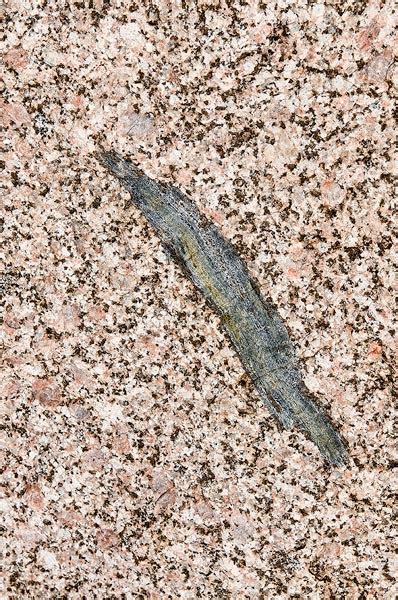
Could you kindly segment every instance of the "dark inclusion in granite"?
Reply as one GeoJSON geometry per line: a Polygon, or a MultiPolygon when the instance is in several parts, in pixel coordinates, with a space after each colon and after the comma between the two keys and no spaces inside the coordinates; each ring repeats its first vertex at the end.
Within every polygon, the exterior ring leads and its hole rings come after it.
{"type": "Polygon", "coordinates": [[[275,308],[262,298],[245,265],[231,244],[223,238],[215,225],[204,217],[190,199],[174,187],[160,184],[149,178],[135,166],[114,152],[102,151],[96,155],[100,162],[119,179],[125,188],[130,192],[133,204],[140,209],[156,231],[164,245],[204,296],[217,311],[246,371],[250,376],[259,394],[275,418],[285,427],[297,426],[315,443],[326,460],[335,465],[343,464],[347,458],[346,450],[341,438],[331,424],[328,418],[312,399],[301,378],[293,346],[286,329],[275,308]]]}

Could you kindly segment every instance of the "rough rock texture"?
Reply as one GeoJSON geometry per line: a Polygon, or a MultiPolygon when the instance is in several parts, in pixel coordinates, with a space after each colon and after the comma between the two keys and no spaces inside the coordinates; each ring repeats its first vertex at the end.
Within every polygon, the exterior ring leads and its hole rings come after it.
{"type": "Polygon", "coordinates": [[[356,599],[394,598],[393,533],[391,523],[394,455],[392,437],[392,202],[393,101],[398,72],[393,63],[395,15],[393,2],[254,2],[138,3],[121,1],[58,2],[11,0],[4,5],[2,121],[6,126],[1,279],[4,309],[1,393],[5,422],[3,566],[6,598],[95,598],[356,599]],[[315,447],[298,432],[280,432],[250,385],[214,314],[166,256],[138,210],[125,219],[124,203],[129,195],[99,167],[92,154],[98,142],[129,155],[151,176],[184,188],[236,246],[262,288],[277,305],[296,343],[308,388],[317,394],[349,443],[352,460],[346,470],[326,470],[315,447]]]}

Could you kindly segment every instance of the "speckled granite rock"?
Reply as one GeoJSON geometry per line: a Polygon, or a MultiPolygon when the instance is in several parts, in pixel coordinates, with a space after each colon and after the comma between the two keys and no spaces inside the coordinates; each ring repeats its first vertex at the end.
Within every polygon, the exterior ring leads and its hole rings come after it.
{"type": "Polygon", "coordinates": [[[391,525],[394,452],[392,438],[392,184],[393,101],[398,71],[393,63],[395,15],[392,2],[267,3],[159,2],[146,9],[139,3],[94,0],[84,3],[11,0],[5,6],[2,121],[6,128],[3,250],[1,280],[4,308],[2,371],[3,419],[6,423],[3,561],[6,598],[187,598],[321,598],[394,598],[393,533],[391,525]],[[257,397],[211,311],[167,257],[137,209],[123,210],[126,193],[99,168],[91,153],[99,142],[132,156],[149,175],[184,188],[238,248],[263,290],[276,303],[297,345],[308,387],[320,398],[349,443],[352,460],[347,470],[326,470],[315,448],[297,432],[280,432],[257,397]]]}

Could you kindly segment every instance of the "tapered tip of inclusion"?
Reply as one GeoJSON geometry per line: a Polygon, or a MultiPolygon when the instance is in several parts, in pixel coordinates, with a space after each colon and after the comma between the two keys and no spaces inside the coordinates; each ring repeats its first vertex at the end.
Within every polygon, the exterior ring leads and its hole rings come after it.
{"type": "Polygon", "coordinates": [[[346,443],[334,426],[322,408],[318,406],[311,395],[306,388],[302,388],[301,393],[297,396],[293,396],[296,401],[292,403],[295,409],[294,413],[296,417],[295,422],[298,427],[318,448],[326,462],[330,465],[336,467],[342,467],[349,462],[349,456],[346,443]]]}
{"type": "Polygon", "coordinates": [[[327,448],[323,448],[323,453],[328,463],[333,466],[338,467],[343,467],[347,465],[349,461],[349,455],[347,449],[343,443],[341,439],[337,434],[338,439],[331,447],[327,448]]]}
{"type": "Polygon", "coordinates": [[[349,456],[346,445],[338,432],[333,427],[325,415],[322,419],[322,423],[316,431],[310,431],[310,437],[315,444],[317,445],[323,456],[330,465],[337,467],[344,467],[349,461],[349,456]]]}
{"type": "Polygon", "coordinates": [[[109,151],[99,148],[100,149],[93,154],[99,162],[120,180],[138,179],[143,176],[143,172],[129,161],[125,159],[116,152],[112,150],[109,151]]]}

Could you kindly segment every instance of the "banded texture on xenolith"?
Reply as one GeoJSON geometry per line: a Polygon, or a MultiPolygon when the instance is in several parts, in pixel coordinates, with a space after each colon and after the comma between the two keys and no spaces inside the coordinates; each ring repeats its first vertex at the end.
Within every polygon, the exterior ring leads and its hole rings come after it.
{"type": "Polygon", "coordinates": [[[231,244],[222,237],[216,226],[205,218],[190,199],[172,186],[164,186],[147,177],[137,167],[114,152],[102,151],[96,156],[122,183],[131,194],[132,201],[143,213],[154,228],[164,244],[205,297],[218,312],[245,369],[250,376],[259,394],[272,413],[284,427],[298,426],[317,445],[325,459],[334,464],[342,464],[346,459],[346,451],[341,439],[322,410],[312,400],[302,381],[298,368],[294,350],[286,329],[274,307],[262,299],[245,265],[231,244]]]}

